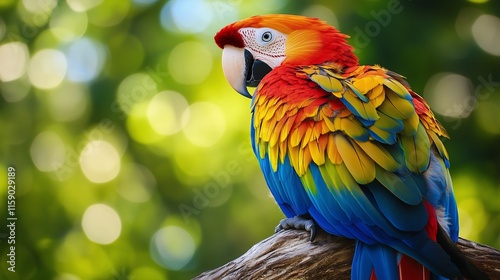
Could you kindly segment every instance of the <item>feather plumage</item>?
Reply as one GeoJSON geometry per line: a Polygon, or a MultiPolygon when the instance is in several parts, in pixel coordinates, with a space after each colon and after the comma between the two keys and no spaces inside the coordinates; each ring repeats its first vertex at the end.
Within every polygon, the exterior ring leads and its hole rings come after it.
{"type": "MultiPolygon", "coordinates": [[[[271,177],[285,165],[294,171],[308,197],[309,208],[307,212],[327,231],[359,240],[365,244],[393,244],[406,237],[405,242],[395,248],[416,259],[426,259],[422,252],[409,250],[414,246],[407,237],[424,231],[429,219],[425,204],[427,189],[432,188],[421,174],[429,171],[432,149],[436,150],[443,163],[447,160],[447,153],[438,136],[446,134],[429,110],[418,99],[420,112],[416,110],[414,99],[419,97],[401,81],[402,77],[377,66],[359,66],[340,73],[336,65],[325,64],[301,67],[280,66],[264,79],[259,91],[254,96],[253,118],[256,135],[261,135],[266,126],[271,126],[270,135],[266,133],[257,142],[265,142],[282,148],[273,150],[268,146],[256,146],[267,150],[257,152],[261,161],[269,162],[264,176],[271,177]],[[297,83],[293,88],[280,86],[288,74],[314,83],[297,83]],[[278,89],[285,98],[276,99],[278,89]],[[280,112],[281,119],[268,116],[280,112]],[[266,103],[262,99],[273,100],[266,103]],[[426,118],[423,122],[419,116],[426,118]]],[[[378,278],[399,273],[397,269],[398,258],[391,257],[392,267],[373,259],[369,263],[373,268],[388,267],[392,269],[379,272],[378,278]]],[[[388,247],[377,245],[370,250],[378,251],[369,258],[389,253],[393,256],[397,250],[388,247]]],[[[450,201],[435,202],[436,209],[450,201]]],[[[434,267],[438,273],[452,273],[440,271],[450,268],[434,267]]],[[[447,177],[447,168],[443,165],[441,176],[447,177]]],[[[447,214],[450,219],[457,219],[453,211],[447,214]]],[[[440,249],[430,246],[429,252],[440,249]]],[[[456,209],[454,205],[448,205],[447,209],[456,209]]],[[[359,267],[365,267],[367,263],[363,261],[359,267]]],[[[273,189],[288,188],[281,185],[273,189]]]]}

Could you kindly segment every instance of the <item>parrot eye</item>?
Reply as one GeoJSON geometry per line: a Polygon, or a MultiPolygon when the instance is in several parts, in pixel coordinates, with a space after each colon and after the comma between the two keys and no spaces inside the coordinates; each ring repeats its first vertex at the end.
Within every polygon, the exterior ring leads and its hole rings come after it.
{"type": "Polygon", "coordinates": [[[271,32],[269,31],[267,31],[263,33],[261,37],[262,41],[265,42],[269,42],[271,41],[273,37],[271,32]]]}
{"type": "Polygon", "coordinates": [[[277,34],[276,33],[274,30],[268,28],[264,28],[256,32],[255,37],[258,44],[262,46],[265,46],[269,44],[275,40],[277,34]]]}

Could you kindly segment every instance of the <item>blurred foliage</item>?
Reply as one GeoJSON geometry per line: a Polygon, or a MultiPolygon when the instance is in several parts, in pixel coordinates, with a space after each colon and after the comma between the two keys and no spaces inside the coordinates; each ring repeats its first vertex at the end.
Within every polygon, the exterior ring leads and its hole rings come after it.
{"type": "Polygon", "coordinates": [[[452,137],[445,142],[451,156],[454,185],[461,216],[461,236],[500,248],[500,74],[500,6],[498,1],[486,0],[452,1],[311,1],[171,0],[66,0],[1,0],[0,5],[0,170],[1,182],[7,182],[7,166],[16,167],[16,274],[8,271],[6,216],[7,186],[0,193],[0,261],[0,279],[185,279],[228,262],[271,233],[282,215],[272,200],[252,154],[249,142],[249,101],[236,94],[225,81],[220,66],[220,51],[213,42],[213,35],[226,24],[255,14],[290,13],[321,17],[349,35],[363,64],[378,64],[406,76],[413,88],[427,99],[452,137]]]}

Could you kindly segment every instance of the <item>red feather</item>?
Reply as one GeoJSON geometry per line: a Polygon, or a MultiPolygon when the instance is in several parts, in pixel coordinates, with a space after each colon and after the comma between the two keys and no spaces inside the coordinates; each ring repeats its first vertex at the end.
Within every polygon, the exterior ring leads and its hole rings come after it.
{"type": "Polygon", "coordinates": [[[234,28],[232,24],[223,28],[215,35],[214,39],[216,43],[220,48],[224,48],[224,46],[229,45],[236,46],[234,47],[240,48],[244,48],[245,45],[240,33],[239,33],[237,28],[234,28]]]}

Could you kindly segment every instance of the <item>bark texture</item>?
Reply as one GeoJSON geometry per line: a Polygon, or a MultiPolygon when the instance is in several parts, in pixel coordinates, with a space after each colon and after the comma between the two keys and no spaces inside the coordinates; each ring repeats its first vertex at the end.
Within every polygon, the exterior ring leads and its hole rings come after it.
{"type": "MultiPolygon", "coordinates": [[[[350,279],[351,264],[354,250],[354,241],[345,238],[332,236],[320,230],[314,242],[309,242],[309,232],[297,230],[284,230],[256,244],[244,254],[238,258],[218,268],[203,273],[194,279],[200,280],[205,279],[325,279],[350,279]]],[[[500,279],[500,251],[490,247],[460,238],[457,246],[466,256],[492,279],[500,279]]]]}

